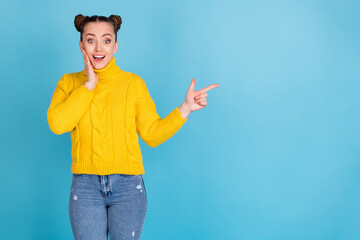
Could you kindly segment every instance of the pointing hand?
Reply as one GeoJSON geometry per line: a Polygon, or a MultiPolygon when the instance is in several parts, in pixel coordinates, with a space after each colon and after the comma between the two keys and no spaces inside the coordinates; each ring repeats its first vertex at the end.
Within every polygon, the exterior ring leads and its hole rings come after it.
{"type": "Polygon", "coordinates": [[[197,91],[194,90],[195,86],[195,79],[192,79],[192,81],[187,93],[185,102],[179,107],[180,112],[181,112],[183,117],[186,118],[191,112],[196,111],[203,108],[207,105],[206,97],[208,96],[207,91],[208,91],[214,88],[219,87],[219,84],[213,84],[206,87],[197,91]]]}

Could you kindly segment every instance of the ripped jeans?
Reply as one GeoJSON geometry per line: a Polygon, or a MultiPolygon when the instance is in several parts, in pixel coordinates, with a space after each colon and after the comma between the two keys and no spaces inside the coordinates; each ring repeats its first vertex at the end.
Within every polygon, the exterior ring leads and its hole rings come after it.
{"type": "Polygon", "coordinates": [[[109,235],[109,240],[116,240],[125,239],[138,240],[140,239],[147,209],[147,196],[142,175],[129,175],[119,174],[103,175],[81,174],[73,174],[69,203],[69,214],[72,230],[75,240],[107,240],[109,235]]]}

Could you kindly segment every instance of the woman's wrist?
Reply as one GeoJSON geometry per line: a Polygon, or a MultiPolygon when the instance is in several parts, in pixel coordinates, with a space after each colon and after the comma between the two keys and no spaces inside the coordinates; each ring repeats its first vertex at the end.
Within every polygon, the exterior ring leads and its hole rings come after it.
{"type": "Polygon", "coordinates": [[[186,104],[186,100],[185,102],[180,105],[182,106],[179,106],[179,110],[181,114],[181,115],[184,119],[188,119],[187,118],[191,112],[190,105],[186,104]]]}
{"type": "Polygon", "coordinates": [[[93,91],[93,90],[95,87],[97,85],[89,82],[85,82],[84,86],[85,84],[85,88],[86,86],[89,90],[93,91]]]}

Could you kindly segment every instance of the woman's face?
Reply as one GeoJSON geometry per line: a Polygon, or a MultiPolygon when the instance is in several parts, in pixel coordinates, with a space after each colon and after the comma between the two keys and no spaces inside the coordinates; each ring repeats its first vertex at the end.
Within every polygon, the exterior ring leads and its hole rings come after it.
{"type": "Polygon", "coordinates": [[[116,52],[118,48],[118,42],[115,42],[115,35],[113,27],[110,23],[104,22],[90,22],[85,25],[82,37],[83,40],[79,42],[80,47],[84,48],[92,64],[93,68],[98,69],[104,68],[110,61],[116,52]]]}

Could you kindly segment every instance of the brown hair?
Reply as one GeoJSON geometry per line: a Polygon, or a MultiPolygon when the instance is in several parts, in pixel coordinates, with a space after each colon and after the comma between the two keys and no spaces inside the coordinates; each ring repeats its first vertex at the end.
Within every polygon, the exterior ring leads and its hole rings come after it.
{"type": "Polygon", "coordinates": [[[74,23],[75,27],[80,34],[80,39],[82,42],[82,36],[85,25],[90,22],[105,22],[109,23],[113,26],[115,35],[115,43],[117,40],[117,32],[120,28],[122,23],[122,20],[120,16],[116,15],[112,15],[108,17],[102,16],[94,15],[90,17],[88,16],[84,16],[80,14],[79,13],[76,17],[75,15],[74,23]]]}

